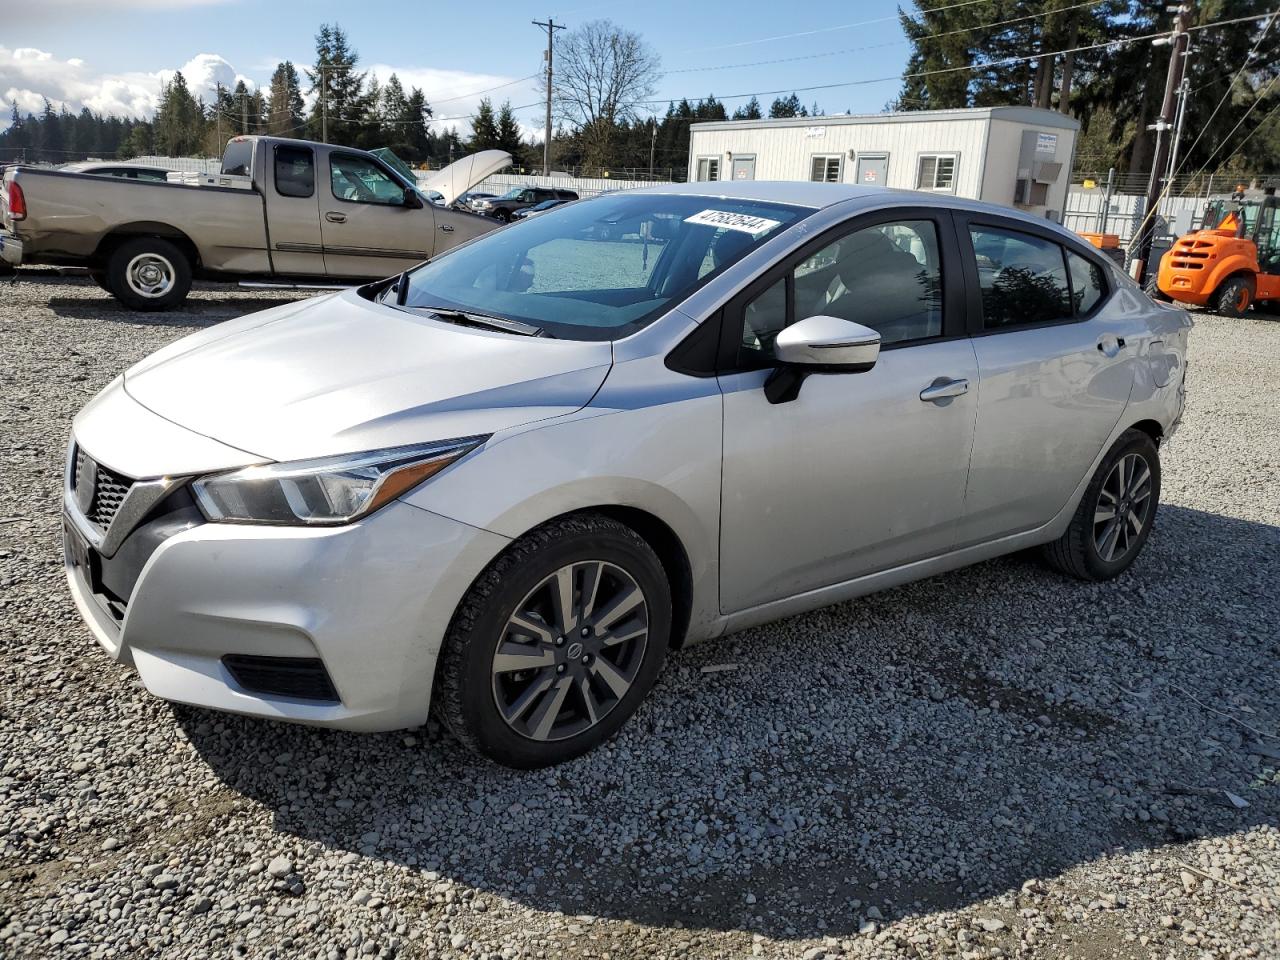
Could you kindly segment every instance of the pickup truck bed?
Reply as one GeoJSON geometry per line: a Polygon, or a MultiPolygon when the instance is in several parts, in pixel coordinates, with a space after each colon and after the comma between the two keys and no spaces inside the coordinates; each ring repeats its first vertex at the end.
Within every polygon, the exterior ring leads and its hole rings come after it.
{"type": "Polygon", "coordinates": [[[379,279],[396,273],[497,226],[488,218],[432,206],[397,173],[367,152],[332,145],[262,137],[248,137],[231,140],[223,161],[224,173],[200,185],[148,182],[24,167],[6,169],[0,194],[0,258],[11,264],[83,265],[121,302],[136,309],[163,310],[182,303],[194,278],[339,283],[379,279]]]}

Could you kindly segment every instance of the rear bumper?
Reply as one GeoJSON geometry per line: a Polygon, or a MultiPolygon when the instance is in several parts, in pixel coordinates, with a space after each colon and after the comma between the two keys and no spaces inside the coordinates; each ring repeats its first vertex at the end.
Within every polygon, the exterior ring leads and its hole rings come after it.
{"type": "Polygon", "coordinates": [[[0,259],[13,266],[17,266],[23,264],[23,244],[21,240],[7,231],[0,230],[0,259]]]}

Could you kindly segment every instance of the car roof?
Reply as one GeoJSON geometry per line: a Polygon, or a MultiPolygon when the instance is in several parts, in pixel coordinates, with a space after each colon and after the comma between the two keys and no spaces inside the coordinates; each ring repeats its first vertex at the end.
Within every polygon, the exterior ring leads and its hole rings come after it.
{"type": "Polygon", "coordinates": [[[1051,229],[1080,241],[1078,236],[1054,221],[1029,214],[1011,207],[944,194],[852,184],[823,183],[803,181],[738,181],[729,180],[680,183],[647,188],[637,188],[637,192],[665,195],[704,196],[710,198],[754,200],[820,209],[851,201],[851,214],[859,208],[880,206],[887,200],[900,202],[903,206],[934,207],[972,213],[987,214],[1051,229]]]}

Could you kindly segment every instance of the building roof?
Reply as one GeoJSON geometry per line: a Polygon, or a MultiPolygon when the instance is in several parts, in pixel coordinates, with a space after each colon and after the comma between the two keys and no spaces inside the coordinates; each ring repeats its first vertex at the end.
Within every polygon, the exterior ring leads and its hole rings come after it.
{"type": "Polygon", "coordinates": [[[943,122],[955,120],[996,119],[1035,126],[1075,130],[1081,128],[1078,120],[1056,111],[1026,106],[997,106],[923,111],[910,111],[875,114],[849,114],[753,120],[704,121],[691,124],[691,129],[699,131],[764,129],[794,127],[818,127],[902,123],[943,122]]]}

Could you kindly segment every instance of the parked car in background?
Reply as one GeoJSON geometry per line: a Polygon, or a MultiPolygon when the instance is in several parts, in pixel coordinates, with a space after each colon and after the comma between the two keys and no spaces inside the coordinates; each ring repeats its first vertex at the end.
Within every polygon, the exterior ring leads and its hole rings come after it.
{"type": "Polygon", "coordinates": [[[515,211],[512,216],[514,220],[526,219],[529,217],[538,215],[556,207],[575,202],[572,200],[556,198],[552,198],[541,202],[531,207],[515,211]]]}
{"type": "Polygon", "coordinates": [[[138,164],[85,161],[62,165],[57,168],[59,172],[87,174],[153,182],[167,182],[169,171],[165,169],[138,164]]]}
{"type": "Polygon", "coordinates": [[[462,194],[452,203],[456,207],[470,210],[472,205],[481,200],[493,199],[497,195],[487,192],[469,191],[462,194]]]}
{"type": "MultiPolygon", "coordinates": [[[[410,183],[381,160],[364,151],[336,145],[266,137],[236,137],[227,144],[220,175],[189,175],[193,182],[156,182],[19,166],[6,169],[0,199],[0,257],[9,263],[86,266],[97,281],[128,308],[165,311],[183,303],[194,278],[334,285],[387,277],[494,228],[493,220],[427,203],[423,191],[436,190],[446,202],[450,197],[431,184],[410,183]]],[[[448,167],[434,176],[453,183],[448,167]]],[[[487,176],[488,167],[477,167],[476,176],[487,176]]]]}
{"type": "Polygon", "coordinates": [[[572,190],[537,187],[517,187],[498,197],[478,200],[472,203],[470,208],[477,213],[497,219],[503,222],[510,222],[515,212],[552,199],[567,201],[580,199],[578,194],[572,190]]]}
{"type": "Polygon", "coordinates": [[[1104,582],[1137,559],[1157,517],[1161,445],[1183,413],[1188,315],[1154,301],[1082,239],[1043,219],[953,197],[835,184],[726,181],[623,191],[483,236],[395,279],[246,316],[181,339],[125,371],[74,420],[64,488],[66,574],[78,608],[107,654],[135,666],[149,691],[166,699],[263,717],[374,731],[422,724],[430,706],[464,744],[506,765],[534,768],[580,755],[617,731],[650,689],[670,649],[1033,546],[1070,576],[1104,582]]]}

